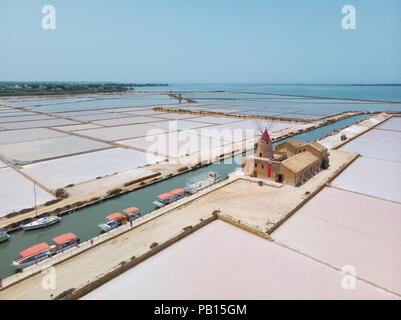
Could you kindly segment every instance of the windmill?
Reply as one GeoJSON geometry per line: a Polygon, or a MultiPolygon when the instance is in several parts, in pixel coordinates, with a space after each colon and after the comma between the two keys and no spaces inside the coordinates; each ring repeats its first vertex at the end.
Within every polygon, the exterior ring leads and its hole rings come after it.
{"type": "Polygon", "coordinates": [[[261,124],[258,120],[259,119],[254,119],[257,128],[260,136],[262,136],[265,130],[267,130],[267,132],[270,132],[270,130],[274,124],[274,122],[272,121],[268,122],[268,124],[266,127],[265,123],[261,124]],[[263,127],[264,125],[264,129],[263,127]]]}

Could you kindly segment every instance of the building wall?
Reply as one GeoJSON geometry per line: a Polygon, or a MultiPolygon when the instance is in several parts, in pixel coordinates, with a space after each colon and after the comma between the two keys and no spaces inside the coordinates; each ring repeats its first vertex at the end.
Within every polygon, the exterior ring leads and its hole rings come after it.
{"type": "Polygon", "coordinates": [[[320,151],[312,146],[308,144],[304,146],[305,150],[310,152],[314,155],[320,158],[328,158],[327,151],[328,150],[320,151]]]}

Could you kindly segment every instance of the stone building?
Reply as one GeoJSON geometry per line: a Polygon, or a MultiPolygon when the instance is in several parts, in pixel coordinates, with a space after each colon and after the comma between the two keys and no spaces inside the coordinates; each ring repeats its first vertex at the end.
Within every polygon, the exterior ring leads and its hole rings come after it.
{"type": "Polygon", "coordinates": [[[256,153],[246,157],[244,163],[244,174],[253,177],[271,180],[275,182],[284,183],[295,185],[299,185],[303,183],[318,172],[323,168],[328,166],[328,156],[327,149],[323,146],[316,142],[306,143],[302,143],[295,139],[292,139],[280,144],[273,151],[273,144],[266,129],[258,142],[256,153]]]}

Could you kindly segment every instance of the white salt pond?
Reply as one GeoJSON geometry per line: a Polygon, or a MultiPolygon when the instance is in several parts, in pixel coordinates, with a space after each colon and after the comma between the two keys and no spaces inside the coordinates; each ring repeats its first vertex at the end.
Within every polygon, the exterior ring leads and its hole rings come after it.
{"type": "Polygon", "coordinates": [[[357,279],[355,290],[344,290],[341,285],[343,274],[327,266],[233,226],[218,220],[211,223],[172,245],[84,296],[86,300],[99,299],[395,299],[395,296],[357,279]]]}
{"type": "Polygon", "coordinates": [[[0,133],[0,144],[6,144],[31,141],[66,136],[66,134],[45,128],[34,128],[32,129],[15,130],[9,131],[5,131],[0,133]]]}
{"type": "Polygon", "coordinates": [[[146,136],[149,135],[160,134],[168,130],[162,127],[158,127],[147,124],[136,124],[132,125],[117,126],[106,128],[102,128],[85,130],[78,133],[86,136],[101,139],[107,141],[114,141],[133,138],[146,136]]]}
{"type": "Polygon", "coordinates": [[[401,189],[401,163],[397,162],[374,159],[364,157],[360,157],[353,163],[332,182],[332,185],[344,189],[376,197],[401,203],[401,193],[399,192],[401,189]]]}
{"type": "MultiPolygon", "coordinates": [[[[22,209],[34,207],[35,203],[34,198],[34,186],[32,182],[11,168],[0,168],[0,217],[16,211],[22,210],[22,209]]],[[[37,204],[40,205],[48,201],[53,199],[53,196],[36,185],[37,204]]]]}
{"type": "Polygon", "coordinates": [[[160,119],[151,117],[143,116],[134,116],[130,117],[129,115],[123,115],[126,117],[122,118],[116,119],[99,120],[94,122],[94,123],[102,126],[114,126],[132,124],[140,124],[152,122],[156,122],[160,121],[160,119]]]}
{"type": "Polygon", "coordinates": [[[79,122],[63,119],[51,119],[49,120],[45,120],[27,121],[8,123],[2,123],[2,126],[7,128],[8,129],[13,129],[34,128],[56,126],[68,125],[79,124],[79,122]]]}
{"type": "Polygon", "coordinates": [[[401,131],[401,117],[392,117],[392,118],[379,125],[378,128],[388,130],[394,130],[401,131]]]}
{"type": "Polygon", "coordinates": [[[24,171],[35,179],[52,189],[58,188],[103,176],[132,169],[165,160],[165,158],[138,151],[127,149],[114,148],[114,149],[99,151],[47,161],[25,166],[24,171]]]}
{"type": "Polygon", "coordinates": [[[210,137],[199,136],[194,132],[181,131],[172,133],[144,137],[126,140],[117,141],[117,143],[145,150],[172,157],[178,157],[201,151],[207,151],[212,148],[218,147],[224,143],[223,140],[218,139],[214,139],[210,137]]]}
{"type": "Polygon", "coordinates": [[[8,144],[0,144],[0,154],[12,162],[34,161],[67,155],[75,153],[98,150],[103,148],[112,147],[111,145],[97,141],[75,136],[65,136],[54,138],[8,144]]]}
{"type": "Polygon", "coordinates": [[[357,152],[366,157],[374,158],[379,159],[396,161],[401,162],[401,132],[397,133],[396,131],[389,131],[373,130],[369,132],[346,144],[339,149],[346,151],[357,152]]]}

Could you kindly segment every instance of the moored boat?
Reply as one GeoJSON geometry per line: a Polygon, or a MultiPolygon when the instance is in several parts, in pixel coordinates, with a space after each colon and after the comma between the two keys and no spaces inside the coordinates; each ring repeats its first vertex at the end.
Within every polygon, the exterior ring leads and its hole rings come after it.
{"type": "Polygon", "coordinates": [[[56,237],[52,239],[54,243],[54,246],[56,246],[56,253],[62,252],[76,246],[80,243],[80,240],[75,234],[71,233],[67,233],[56,237]]]}
{"type": "Polygon", "coordinates": [[[47,216],[39,218],[38,217],[37,212],[36,191],[36,186],[34,183],[34,189],[35,209],[35,214],[36,220],[24,225],[22,225],[22,229],[26,231],[31,230],[39,229],[47,227],[59,222],[60,222],[61,218],[56,215],[52,216],[47,216]]]}
{"type": "Polygon", "coordinates": [[[199,191],[204,189],[217,183],[222,181],[221,177],[219,175],[216,171],[211,171],[204,175],[197,177],[194,178],[197,180],[190,180],[185,190],[188,193],[193,194],[199,192],[199,191]]]}
{"type": "Polygon", "coordinates": [[[46,243],[42,242],[24,250],[20,252],[20,257],[14,260],[13,260],[12,264],[15,268],[19,269],[23,269],[27,267],[37,263],[51,257],[51,251],[50,246],[46,243]]]}
{"type": "Polygon", "coordinates": [[[153,202],[156,206],[160,208],[165,206],[182,198],[185,196],[185,190],[180,188],[178,188],[166,193],[162,194],[158,196],[159,200],[153,202]]]}
{"type": "Polygon", "coordinates": [[[10,237],[8,233],[2,230],[0,230],[0,243],[1,243],[9,239],[9,237],[10,237]]]}
{"type": "Polygon", "coordinates": [[[72,233],[67,233],[51,239],[53,240],[52,246],[47,244],[48,243],[43,242],[35,245],[20,252],[20,257],[12,261],[12,266],[18,269],[23,269],[39,262],[47,259],[59,253],[61,253],[79,244],[80,240],[77,236],[72,233]]]}
{"type": "Polygon", "coordinates": [[[141,216],[141,215],[138,208],[134,207],[130,207],[123,210],[128,218],[128,220],[132,220],[136,219],[141,216]]]}
{"type": "Polygon", "coordinates": [[[47,227],[59,222],[60,222],[61,218],[57,216],[48,216],[46,217],[42,217],[35,220],[27,224],[23,225],[22,224],[22,229],[26,231],[38,229],[47,227]]]}
{"type": "Polygon", "coordinates": [[[109,221],[103,224],[99,224],[98,227],[102,229],[105,232],[107,232],[118,227],[128,220],[128,217],[117,212],[112,214],[111,214],[106,217],[109,221]]]}

